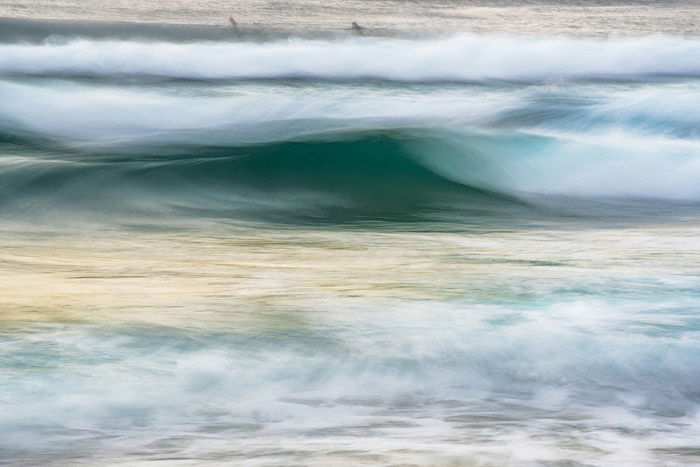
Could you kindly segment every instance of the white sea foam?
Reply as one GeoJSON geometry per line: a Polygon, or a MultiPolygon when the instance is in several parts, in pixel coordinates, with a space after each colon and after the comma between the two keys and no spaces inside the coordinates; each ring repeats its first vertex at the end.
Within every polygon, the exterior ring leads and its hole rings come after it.
{"type": "Polygon", "coordinates": [[[576,196],[690,200],[700,200],[700,186],[696,183],[700,173],[700,143],[663,137],[650,137],[626,131],[577,134],[558,132],[525,131],[515,133],[501,132],[473,135],[452,135],[452,139],[420,146],[415,155],[425,164],[446,177],[465,184],[526,197],[532,194],[551,194],[576,196]]]}
{"type": "Polygon", "coordinates": [[[325,432],[327,445],[353,445],[351,433],[378,442],[363,448],[380,456],[396,446],[411,444],[405,455],[415,460],[433,451],[448,450],[440,455],[484,455],[507,452],[508,440],[521,438],[520,442],[554,430],[564,430],[568,440],[581,448],[568,450],[552,439],[530,444],[532,449],[510,453],[518,460],[580,458],[609,461],[626,445],[630,456],[653,459],[651,449],[683,447],[697,432],[692,392],[700,377],[690,369],[699,348],[693,331],[684,328],[684,315],[674,315],[680,301],[653,312],[661,320],[648,324],[649,308],[639,302],[578,302],[538,307],[398,303],[382,309],[368,305],[338,307],[322,302],[305,304],[306,326],[297,333],[260,332],[255,338],[229,331],[226,336],[209,331],[63,329],[25,335],[2,345],[5,353],[35,351],[37,366],[48,366],[41,374],[23,373],[3,388],[2,412],[0,428],[9,430],[0,447],[44,451],[57,442],[54,434],[36,438],[36,426],[59,427],[81,456],[94,447],[94,435],[123,433],[122,441],[110,444],[110,451],[133,450],[158,454],[165,440],[191,436],[193,455],[232,448],[245,455],[274,446],[276,438],[292,438],[296,444],[282,448],[278,456],[315,446],[314,433],[325,432]],[[199,427],[226,430],[227,447],[207,445],[208,435],[191,433],[199,427]],[[464,449],[448,441],[458,434],[468,441],[492,436],[492,448],[464,449]],[[52,371],[48,361],[60,354],[64,364],[52,371]],[[666,326],[679,334],[658,335],[666,326]],[[600,436],[587,436],[594,429],[600,436]]]}
{"type": "Polygon", "coordinates": [[[95,87],[58,83],[48,86],[0,83],[0,116],[4,122],[45,136],[76,142],[103,143],[132,140],[221,144],[244,144],[279,141],[340,130],[356,131],[407,126],[447,126],[453,123],[480,122],[496,116],[506,109],[520,104],[521,99],[518,95],[507,96],[502,93],[481,92],[476,95],[448,93],[423,94],[415,92],[398,93],[364,90],[335,89],[330,92],[323,89],[294,89],[255,87],[229,88],[214,96],[150,90],[130,90],[111,87],[95,87]],[[42,113],[36,113],[37,102],[42,105],[42,113]]]}
{"type": "Polygon", "coordinates": [[[490,79],[513,80],[608,77],[631,78],[646,75],[700,75],[700,40],[657,36],[603,40],[581,40],[566,38],[529,38],[493,35],[462,34],[446,38],[411,40],[392,38],[358,38],[339,40],[308,40],[294,39],[272,42],[246,42],[228,43],[206,42],[180,44],[156,42],[75,40],[64,42],[49,42],[39,45],[0,45],[0,73],[67,74],[111,76],[125,74],[164,76],[181,78],[234,79],[297,77],[340,80],[364,78],[405,81],[466,81],[490,79]]]}

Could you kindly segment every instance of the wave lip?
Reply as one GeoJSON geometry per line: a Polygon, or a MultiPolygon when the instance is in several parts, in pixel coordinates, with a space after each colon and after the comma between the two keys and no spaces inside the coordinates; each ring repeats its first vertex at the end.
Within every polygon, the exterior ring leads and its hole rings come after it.
{"type": "Polygon", "coordinates": [[[102,76],[137,75],[192,79],[268,79],[300,77],[327,80],[371,79],[410,82],[471,82],[484,80],[535,81],[550,79],[580,79],[599,78],[636,79],[646,76],[700,76],[700,39],[656,36],[603,40],[461,34],[449,37],[413,40],[394,38],[358,38],[334,40],[291,39],[266,42],[195,42],[185,43],[85,40],[50,41],[40,44],[0,44],[0,73],[13,74],[102,76]]]}

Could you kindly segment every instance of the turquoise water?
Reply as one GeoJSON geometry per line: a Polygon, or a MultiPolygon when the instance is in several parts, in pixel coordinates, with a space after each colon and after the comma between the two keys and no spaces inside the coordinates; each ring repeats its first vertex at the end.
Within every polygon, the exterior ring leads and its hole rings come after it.
{"type": "Polygon", "coordinates": [[[178,10],[167,4],[114,4],[99,14],[95,4],[17,2],[0,6],[0,103],[0,461],[13,465],[459,465],[685,465],[699,462],[700,234],[700,43],[689,20],[698,12],[693,4],[624,3],[605,5],[410,3],[394,18],[395,4],[354,3],[316,11],[310,2],[283,11],[273,5],[252,4],[237,33],[218,25],[214,5],[202,2],[178,10]],[[369,27],[363,38],[342,29],[346,17],[369,27]],[[545,10],[553,28],[542,32],[545,10]]]}

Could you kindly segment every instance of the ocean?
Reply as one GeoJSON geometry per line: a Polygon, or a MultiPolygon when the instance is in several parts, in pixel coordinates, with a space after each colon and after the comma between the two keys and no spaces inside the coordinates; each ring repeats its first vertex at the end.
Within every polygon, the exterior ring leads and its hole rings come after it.
{"type": "Polygon", "coordinates": [[[700,9],[696,1],[478,1],[436,0],[260,1],[10,0],[0,3],[0,464],[17,466],[202,465],[319,466],[688,465],[700,463],[700,9]]]}

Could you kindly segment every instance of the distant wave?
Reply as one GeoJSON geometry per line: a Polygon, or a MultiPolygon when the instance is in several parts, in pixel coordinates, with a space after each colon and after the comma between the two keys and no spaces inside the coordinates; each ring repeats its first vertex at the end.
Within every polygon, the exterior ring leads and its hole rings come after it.
{"type": "Polygon", "coordinates": [[[193,79],[249,79],[300,78],[330,80],[374,79],[413,82],[468,82],[484,80],[526,81],[599,78],[632,79],[648,76],[700,76],[700,40],[669,37],[620,38],[607,40],[580,40],[568,38],[543,38],[464,34],[450,37],[412,40],[396,38],[351,38],[330,40],[308,39],[290,39],[265,42],[183,42],[100,41],[84,39],[53,39],[40,44],[0,44],[0,73],[95,76],[137,75],[193,79]]]}
{"type": "Polygon", "coordinates": [[[224,14],[219,25],[195,24],[151,23],[122,21],[88,20],[60,20],[5,18],[0,18],[0,43],[32,43],[39,44],[47,40],[65,40],[71,38],[102,40],[164,41],[178,43],[197,41],[273,40],[292,37],[325,38],[351,35],[349,30],[334,31],[330,30],[301,30],[297,28],[287,28],[253,25],[241,25],[234,31],[229,25],[224,14]]]}

